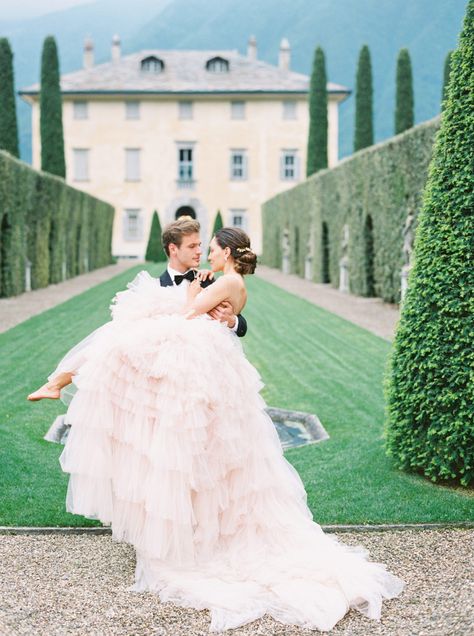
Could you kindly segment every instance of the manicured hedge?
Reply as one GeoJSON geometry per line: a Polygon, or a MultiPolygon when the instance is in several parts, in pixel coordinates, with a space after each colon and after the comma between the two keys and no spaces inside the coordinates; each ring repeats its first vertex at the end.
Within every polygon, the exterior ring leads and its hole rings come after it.
{"type": "Polygon", "coordinates": [[[218,210],[215,218],[211,237],[212,238],[219,230],[223,228],[223,221],[222,216],[220,210],[218,210]]]}
{"type": "Polygon", "coordinates": [[[156,209],[153,214],[149,238],[145,255],[145,260],[153,262],[163,262],[167,260],[167,257],[161,240],[162,234],[162,230],[160,220],[156,209]]]}
{"type": "Polygon", "coordinates": [[[270,266],[282,268],[282,239],[285,228],[289,229],[291,272],[304,275],[306,255],[312,251],[312,279],[316,282],[324,282],[323,251],[323,223],[327,228],[327,236],[329,268],[329,281],[337,288],[339,281],[339,262],[342,256],[343,225],[348,224],[350,233],[348,250],[349,264],[350,292],[361,295],[376,295],[389,302],[398,302],[400,298],[400,272],[403,265],[403,229],[407,215],[411,212],[416,216],[420,208],[435,136],[440,124],[438,117],[374,146],[361,150],[331,169],[318,172],[299,185],[272,198],[263,205],[263,247],[262,262],[270,266]],[[367,240],[372,240],[372,259],[368,258],[367,240]],[[373,259],[373,271],[366,271],[369,261],[373,259]],[[366,230],[371,227],[370,236],[366,230]]]}
{"type": "Polygon", "coordinates": [[[456,480],[467,487],[474,484],[474,200],[474,0],[470,0],[458,47],[452,55],[450,78],[439,132],[437,136],[416,237],[413,264],[396,334],[387,377],[387,450],[400,468],[421,473],[434,481],[456,480]]]}
{"type": "Polygon", "coordinates": [[[0,296],[4,297],[16,295],[25,291],[25,274],[27,261],[31,262],[31,285],[33,289],[44,287],[51,283],[56,283],[89,270],[104,266],[112,262],[111,244],[114,210],[112,206],[65,184],[62,179],[37,171],[0,150],[0,296]]]}

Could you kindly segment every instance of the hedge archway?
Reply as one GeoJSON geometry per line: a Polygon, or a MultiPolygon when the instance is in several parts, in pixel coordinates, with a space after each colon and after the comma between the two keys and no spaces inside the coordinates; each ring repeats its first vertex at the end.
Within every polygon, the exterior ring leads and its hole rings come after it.
{"type": "Polygon", "coordinates": [[[321,244],[321,255],[322,259],[321,270],[321,278],[323,283],[330,283],[330,254],[329,233],[329,229],[327,223],[323,221],[322,225],[321,244]]]}
{"type": "Polygon", "coordinates": [[[371,297],[375,296],[375,284],[374,261],[375,256],[374,245],[374,240],[373,223],[371,215],[369,213],[366,217],[364,225],[364,244],[365,278],[366,296],[371,297]]]}
{"type": "Polygon", "coordinates": [[[8,264],[10,260],[11,252],[12,227],[7,214],[4,214],[2,219],[0,233],[0,297],[4,297],[8,295],[8,291],[11,283],[10,277],[11,278],[8,264]]]}

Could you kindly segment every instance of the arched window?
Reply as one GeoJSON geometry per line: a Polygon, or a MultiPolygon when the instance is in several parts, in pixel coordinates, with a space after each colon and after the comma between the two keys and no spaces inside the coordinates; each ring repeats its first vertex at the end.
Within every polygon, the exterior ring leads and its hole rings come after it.
{"type": "Polygon", "coordinates": [[[364,227],[364,245],[365,267],[365,275],[366,283],[365,296],[372,297],[376,295],[375,290],[374,259],[374,248],[373,225],[372,219],[370,215],[367,215],[364,227]]]}
{"type": "Polygon", "coordinates": [[[57,228],[56,223],[54,218],[51,219],[49,235],[48,239],[49,261],[49,282],[59,282],[60,279],[57,278],[55,270],[55,251],[58,245],[57,228]]]}
{"type": "Polygon", "coordinates": [[[196,213],[194,209],[190,206],[184,205],[177,209],[176,213],[175,214],[175,219],[177,219],[183,216],[188,216],[194,219],[196,219],[196,213]]]}
{"type": "Polygon", "coordinates": [[[330,283],[330,254],[329,233],[328,226],[326,222],[322,222],[321,247],[322,260],[321,267],[321,279],[322,283],[330,283]]]}
{"type": "Polygon", "coordinates": [[[300,237],[299,228],[295,225],[294,232],[294,255],[295,269],[295,273],[298,274],[300,273],[300,237]]]}
{"type": "Polygon", "coordinates": [[[0,298],[9,295],[11,284],[11,267],[10,267],[13,256],[11,248],[12,234],[12,226],[6,213],[4,214],[1,225],[0,240],[0,298]]]}
{"type": "Polygon", "coordinates": [[[149,56],[141,60],[141,70],[145,72],[154,73],[161,73],[164,69],[164,62],[156,56],[149,56]]]}
{"type": "Polygon", "coordinates": [[[80,262],[82,234],[82,224],[80,221],[76,227],[75,246],[75,251],[74,274],[79,275],[81,272],[81,262],[80,262]]]}
{"type": "Polygon", "coordinates": [[[216,73],[225,73],[229,71],[229,61],[219,56],[215,57],[210,59],[206,63],[206,69],[211,72],[216,73]]]}

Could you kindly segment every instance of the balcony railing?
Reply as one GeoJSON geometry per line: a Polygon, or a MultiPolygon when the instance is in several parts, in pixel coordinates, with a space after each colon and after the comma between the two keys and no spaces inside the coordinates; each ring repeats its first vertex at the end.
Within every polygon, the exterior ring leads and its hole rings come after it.
{"type": "Polygon", "coordinates": [[[193,179],[177,179],[176,182],[178,189],[189,189],[193,190],[195,187],[196,181],[193,179]]]}

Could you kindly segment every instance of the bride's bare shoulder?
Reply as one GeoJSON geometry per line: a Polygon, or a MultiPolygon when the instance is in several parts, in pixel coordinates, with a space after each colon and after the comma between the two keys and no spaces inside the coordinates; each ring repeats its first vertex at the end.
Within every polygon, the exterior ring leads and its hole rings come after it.
{"type": "Polygon", "coordinates": [[[218,280],[222,280],[222,284],[225,284],[230,289],[234,290],[241,289],[245,289],[245,284],[243,278],[238,274],[225,274],[218,280]]]}

